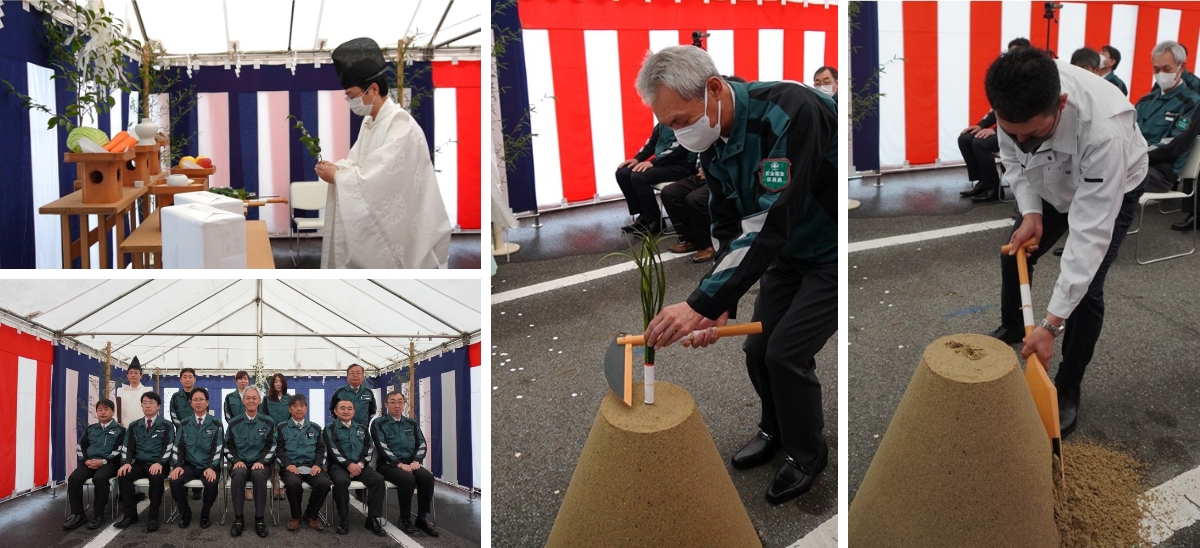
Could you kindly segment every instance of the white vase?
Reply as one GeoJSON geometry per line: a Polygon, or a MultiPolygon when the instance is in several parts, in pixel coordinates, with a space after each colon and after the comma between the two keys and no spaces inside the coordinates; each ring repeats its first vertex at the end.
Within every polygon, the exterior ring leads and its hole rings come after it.
{"type": "Polygon", "coordinates": [[[159,128],[148,118],[143,118],[141,123],[137,125],[133,128],[133,134],[139,138],[138,146],[156,145],[155,137],[159,128]]]}

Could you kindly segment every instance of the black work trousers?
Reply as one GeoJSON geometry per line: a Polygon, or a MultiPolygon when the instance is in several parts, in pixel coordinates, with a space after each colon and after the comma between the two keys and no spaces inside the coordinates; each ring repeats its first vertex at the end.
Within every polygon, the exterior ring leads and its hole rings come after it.
{"type": "Polygon", "coordinates": [[[642,172],[634,172],[631,168],[625,167],[619,168],[615,175],[619,186],[625,198],[629,213],[633,215],[640,215],[639,219],[644,224],[661,220],[661,216],[654,192],[653,186],[656,184],[681,180],[695,173],[695,166],[677,164],[676,165],[654,166],[642,172]]]}
{"type": "Polygon", "coordinates": [[[360,474],[352,478],[347,469],[335,464],[328,469],[333,486],[332,491],[335,505],[341,519],[349,519],[349,487],[352,481],[362,482],[367,488],[368,518],[374,518],[384,517],[384,510],[386,491],[385,479],[377,471],[369,467],[363,467],[360,474]]]}
{"type": "Polygon", "coordinates": [[[218,495],[220,475],[219,471],[210,483],[204,476],[203,469],[198,469],[187,463],[180,465],[184,472],[176,479],[170,480],[170,487],[172,496],[181,513],[191,513],[187,489],[183,485],[193,480],[200,480],[204,485],[201,515],[207,515],[218,495]]]}
{"type": "Polygon", "coordinates": [[[784,449],[800,468],[813,472],[818,460],[828,452],[824,430],[821,386],[815,372],[815,356],[837,329],[838,305],[838,264],[820,265],[806,274],[781,257],[760,278],[760,292],[756,300],[752,321],[762,322],[763,333],[748,336],[743,346],[750,379],[761,400],[760,428],[767,434],[780,440],[784,449]]]}
{"type": "Polygon", "coordinates": [[[693,173],[693,175],[669,185],[660,193],[663,205],[680,239],[698,245],[701,249],[712,247],[711,238],[711,221],[708,208],[709,196],[709,189],[706,183],[693,173]]]}
{"type": "Polygon", "coordinates": [[[137,516],[137,496],[134,482],[143,479],[149,479],[149,499],[150,503],[148,516],[157,520],[164,491],[164,484],[170,469],[164,465],[157,474],[151,474],[149,470],[154,463],[135,462],[130,464],[131,470],[123,476],[119,477],[121,500],[125,516],[137,516]]]}
{"type": "Polygon", "coordinates": [[[407,472],[395,466],[390,467],[382,467],[378,470],[386,480],[396,485],[401,513],[401,518],[408,518],[411,514],[411,501],[414,487],[417,491],[418,505],[417,519],[424,519],[429,511],[434,485],[434,477],[426,468],[422,467],[411,472],[407,472]]]}
{"type": "Polygon", "coordinates": [[[72,514],[84,514],[83,491],[84,481],[92,479],[94,492],[93,517],[101,516],[106,508],[111,493],[110,480],[115,477],[120,464],[116,458],[96,469],[92,469],[80,463],[68,477],[68,495],[72,514]]]}
{"type": "Polygon", "coordinates": [[[998,137],[994,134],[989,137],[981,139],[977,138],[971,133],[964,133],[958,137],[958,145],[968,170],[968,178],[972,181],[979,181],[979,189],[999,189],[999,175],[994,154],[999,153],[998,137]]]}
{"type": "Polygon", "coordinates": [[[291,519],[301,519],[302,485],[307,482],[311,491],[310,499],[304,515],[314,519],[318,519],[321,508],[332,487],[332,483],[328,475],[323,471],[319,474],[297,474],[284,469],[279,472],[290,504],[291,519]]]}
{"type": "Polygon", "coordinates": [[[244,508],[246,483],[251,483],[255,506],[255,518],[264,517],[267,501],[267,482],[270,477],[270,468],[265,467],[258,470],[254,470],[248,467],[238,467],[230,470],[230,475],[234,513],[235,516],[242,516],[244,508]]]}
{"type": "MultiPolygon", "coordinates": [[[[1138,201],[1144,190],[1145,180],[1139,187],[1125,194],[1116,220],[1108,249],[1084,296],[1067,319],[1062,342],[1062,357],[1054,382],[1060,392],[1078,393],[1085,370],[1093,356],[1096,343],[1101,333],[1104,317],[1104,285],[1109,268],[1116,258],[1136,212],[1138,201]]],[[[1024,323],[1021,310],[1020,284],[1017,269],[1016,257],[1003,254],[1001,258],[1002,286],[1001,290],[1002,322],[1007,329],[1023,331],[1024,323]]],[[[1037,249],[1028,259],[1031,286],[1034,266],[1040,257],[1054,248],[1056,243],[1069,231],[1068,213],[1060,213],[1047,202],[1043,201],[1042,236],[1037,249]]],[[[1014,233],[1023,221],[1023,217],[1014,224],[1014,233]]]]}

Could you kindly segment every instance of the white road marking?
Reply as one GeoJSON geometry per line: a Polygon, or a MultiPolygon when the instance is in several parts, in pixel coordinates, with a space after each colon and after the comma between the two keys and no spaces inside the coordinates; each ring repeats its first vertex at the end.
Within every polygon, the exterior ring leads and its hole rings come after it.
{"type": "Polygon", "coordinates": [[[1154,546],[1168,539],[1177,531],[1200,521],[1200,466],[1171,479],[1160,485],[1149,490],[1146,494],[1150,503],[1141,523],[1144,538],[1154,546]]]}
{"type": "MultiPolygon", "coordinates": [[[[610,266],[525,287],[495,294],[491,296],[491,304],[495,305],[514,300],[567,287],[636,269],[636,264],[626,259],[624,262],[610,266]]],[[[667,261],[691,255],[691,254],[677,254],[669,252],[665,252],[661,254],[662,261],[667,261]]]]}
{"type": "MultiPolygon", "coordinates": [[[[105,528],[99,534],[82,547],[85,548],[101,548],[105,546],[125,530],[117,528],[111,523],[105,528]]],[[[148,498],[137,505],[137,511],[139,516],[147,509],[150,503],[148,498]]],[[[138,524],[131,527],[145,527],[146,520],[140,520],[138,524]]],[[[169,492],[165,492],[164,497],[169,496],[169,492]]],[[[161,526],[166,524],[160,521],[161,526]]],[[[117,504],[121,504],[118,500],[117,504]]]]}
{"type": "Polygon", "coordinates": [[[1011,218],[998,220],[914,233],[852,243],[848,244],[848,253],[908,244],[976,232],[1005,228],[1011,228],[1014,222],[1011,218]]]}
{"type": "Polygon", "coordinates": [[[825,522],[788,547],[791,548],[835,548],[839,547],[837,538],[838,532],[838,517],[836,514],[825,522]]]}
{"type": "MultiPolygon", "coordinates": [[[[407,548],[423,548],[422,545],[401,531],[391,522],[384,519],[384,528],[388,535],[398,542],[403,546],[407,548]]],[[[368,510],[364,502],[358,501],[354,496],[350,496],[350,506],[359,511],[366,517],[368,510]]],[[[355,525],[351,524],[352,528],[355,525]]]]}

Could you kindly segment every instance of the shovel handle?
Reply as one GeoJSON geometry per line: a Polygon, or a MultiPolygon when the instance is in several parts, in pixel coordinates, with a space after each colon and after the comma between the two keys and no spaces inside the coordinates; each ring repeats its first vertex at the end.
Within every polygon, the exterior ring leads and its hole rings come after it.
{"type": "MultiPolygon", "coordinates": [[[[1033,331],[1034,327],[1032,317],[1032,305],[1029,287],[1030,283],[1028,271],[1027,257],[1024,251],[1029,247],[1037,243],[1037,239],[1031,238],[1018,246],[1018,252],[1015,257],[1017,263],[1017,267],[1022,303],[1022,310],[1025,321],[1025,333],[1027,336],[1033,331]]],[[[1012,244],[1005,244],[1001,249],[1003,254],[1008,254],[1012,248],[1012,244]]]]}
{"type": "MultiPolygon", "coordinates": [[[[761,322],[752,322],[748,323],[722,326],[716,328],[718,336],[722,337],[743,335],[758,334],[762,332],[762,326],[761,322]]],[[[617,345],[645,346],[645,341],[643,335],[629,335],[617,338],[617,345]]],[[[704,330],[698,330],[693,332],[688,336],[693,338],[704,330]]]]}

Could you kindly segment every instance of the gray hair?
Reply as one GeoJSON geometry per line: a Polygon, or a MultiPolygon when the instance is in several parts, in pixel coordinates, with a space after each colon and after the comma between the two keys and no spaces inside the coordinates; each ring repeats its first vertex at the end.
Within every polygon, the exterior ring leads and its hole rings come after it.
{"type": "Polygon", "coordinates": [[[1176,64],[1184,64],[1187,60],[1187,53],[1185,48],[1176,41],[1167,40],[1156,45],[1152,52],[1152,58],[1167,52],[1171,53],[1174,59],[1176,64]]]}
{"type": "Polygon", "coordinates": [[[699,99],[703,97],[705,85],[709,78],[720,75],[711,57],[703,49],[693,46],[671,46],[663,49],[656,53],[649,51],[638,74],[636,85],[638,93],[646,104],[651,103],[655,98],[660,87],[665,86],[674,90],[685,100],[699,99]]]}
{"type": "Polygon", "coordinates": [[[245,394],[251,390],[253,390],[258,394],[260,399],[261,399],[261,392],[257,386],[253,384],[251,384],[243,391],[242,396],[244,399],[245,394]]]}

